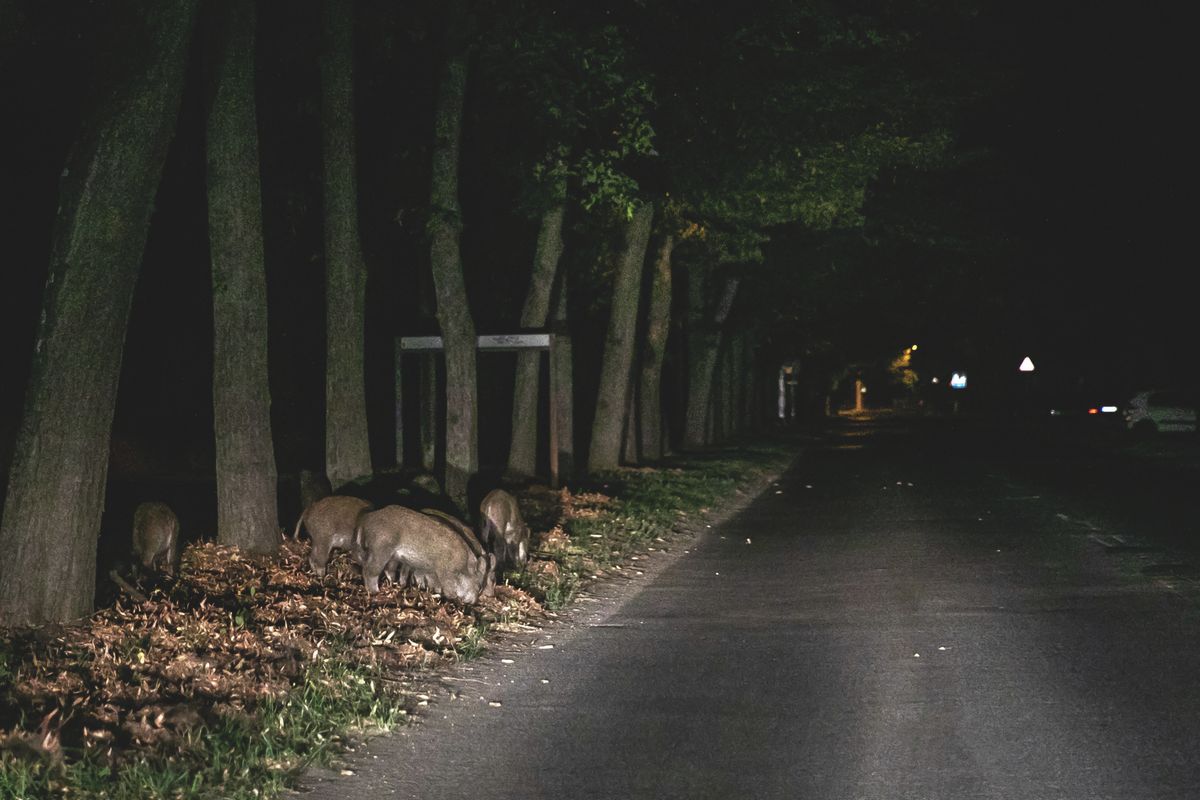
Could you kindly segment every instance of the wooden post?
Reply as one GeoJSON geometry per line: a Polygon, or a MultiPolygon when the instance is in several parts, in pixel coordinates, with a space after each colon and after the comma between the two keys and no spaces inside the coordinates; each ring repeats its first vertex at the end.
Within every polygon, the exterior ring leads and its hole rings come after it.
{"type": "MultiPolygon", "coordinates": [[[[533,349],[546,351],[551,359],[553,352],[554,335],[546,333],[533,334],[487,335],[477,335],[477,351],[501,352],[533,349]]],[[[402,453],[402,446],[399,441],[402,431],[402,422],[400,416],[400,368],[402,354],[408,352],[442,352],[443,341],[441,336],[418,336],[414,337],[401,337],[398,341],[396,361],[397,376],[396,381],[397,392],[396,419],[398,443],[397,450],[402,453]]],[[[554,390],[554,371],[552,367],[549,371],[549,424],[548,428],[550,480],[551,488],[558,488],[559,474],[557,415],[557,406],[554,390]]]]}

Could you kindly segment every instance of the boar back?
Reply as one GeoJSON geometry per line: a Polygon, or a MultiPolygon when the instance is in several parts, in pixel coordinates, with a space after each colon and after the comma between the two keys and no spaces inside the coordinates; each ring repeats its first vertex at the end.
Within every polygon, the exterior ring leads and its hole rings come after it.
{"type": "Polygon", "coordinates": [[[377,593],[379,577],[385,572],[402,576],[406,581],[424,587],[466,604],[473,603],[479,596],[494,593],[495,559],[490,554],[478,555],[459,532],[445,520],[404,507],[393,505],[362,515],[355,536],[364,554],[363,569],[364,586],[369,594],[377,593]]]}

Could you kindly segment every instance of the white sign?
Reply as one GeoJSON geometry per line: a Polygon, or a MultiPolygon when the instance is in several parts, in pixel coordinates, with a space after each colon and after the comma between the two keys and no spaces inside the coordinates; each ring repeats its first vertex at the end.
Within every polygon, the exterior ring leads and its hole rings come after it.
{"type": "Polygon", "coordinates": [[[1019,371],[1024,372],[1032,372],[1036,369],[1030,357],[1026,356],[1019,366],[1019,371]]]}
{"type": "MultiPolygon", "coordinates": [[[[550,334],[546,333],[533,334],[483,335],[477,337],[477,346],[479,350],[549,349],[550,343],[550,334]]],[[[443,347],[442,336],[420,336],[418,337],[401,337],[400,342],[400,350],[407,352],[430,351],[441,351],[443,347]]]]}

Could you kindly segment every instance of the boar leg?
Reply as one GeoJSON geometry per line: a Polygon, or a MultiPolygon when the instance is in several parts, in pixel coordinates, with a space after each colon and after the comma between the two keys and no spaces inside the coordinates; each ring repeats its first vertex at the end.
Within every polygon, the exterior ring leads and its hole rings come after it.
{"type": "Polygon", "coordinates": [[[393,558],[393,554],[389,552],[382,553],[378,552],[373,552],[368,554],[363,566],[362,574],[365,588],[368,594],[376,594],[379,590],[379,578],[393,558]]]}
{"type": "Polygon", "coordinates": [[[396,585],[402,585],[407,582],[408,576],[408,568],[404,563],[397,558],[392,558],[388,563],[384,570],[385,575],[391,584],[396,585]]]}

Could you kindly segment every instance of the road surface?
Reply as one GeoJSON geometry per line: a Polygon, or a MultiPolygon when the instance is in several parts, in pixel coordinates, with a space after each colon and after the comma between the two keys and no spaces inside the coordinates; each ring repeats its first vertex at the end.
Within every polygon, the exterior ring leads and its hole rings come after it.
{"type": "Polygon", "coordinates": [[[1029,451],[993,450],[1005,437],[978,439],[962,431],[868,421],[846,427],[807,446],[795,466],[754,502],[612,598],[583,603],[574,623],[536,632],[459,669],[447,684],[460,694],[435,696],[423,722],[397,735],[375,740],[351,759],[352,776],[313,773],[305,789],[308,798],[393,797],[435,800],[522,798],[812,798],[816,800],[1180,800],[1200,798],[1200,605],[1175,556],[1129,543],[1110,496],[1089,506],[1086,481],[1058,474],[1029,451]]]}

